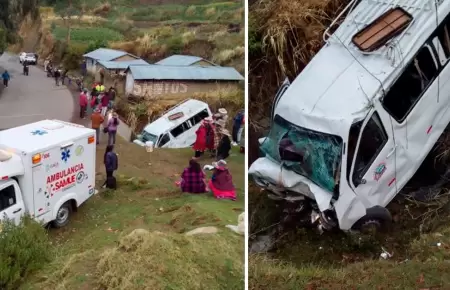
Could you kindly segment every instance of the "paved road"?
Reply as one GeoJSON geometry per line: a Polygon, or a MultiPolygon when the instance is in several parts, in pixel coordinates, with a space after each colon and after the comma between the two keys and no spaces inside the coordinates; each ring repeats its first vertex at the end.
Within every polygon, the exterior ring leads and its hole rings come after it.
{"type": "MultiPolygon", "coordinates": [[[[30,66],[29,76],[24,76],[22,67],[17,56],[4,53],[0,58],[0,75],[6,68],[11,76],[9,87],[3,89],[0,95],[0,129],[10,128],[45,119],[57,119],[65,121],[72,121],[74,114],[74,99],[70,91],[64,86],[57,87],[52,78],[48,78],[44,72],[38,67],[30,66]]],[[[1,82],[0,87],[4,87],[1,82]]]]}

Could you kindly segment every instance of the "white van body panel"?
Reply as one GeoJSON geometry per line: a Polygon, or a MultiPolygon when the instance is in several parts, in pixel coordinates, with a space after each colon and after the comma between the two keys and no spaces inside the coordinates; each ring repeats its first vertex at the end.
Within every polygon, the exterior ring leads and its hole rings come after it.
{"type": "MultiPolygon", "coordinates": [[[[143,133],[147,133],[152,135],[154,139],[148,141],[153,141],[155,145],[155,148],[186,148],[191,146],[196,140],[196,130],[200,127],[202,118],[213,116],[209,108],[208,104],[194,99],[189,99],[168,110],[165,114],[153,122],[149,124],[144,128],[143,133]],[[175,129],[180,126],[187,126],[183,133],[174,136],[175,129]],[[171,139],[161,147],[160,145],[161,140],[166,133],[171,139]],[[172,116],[181,113],[182,115],[180,118],[173,120],[168,119],[172,116]],[[201,119],[196,119],[195,124],[192,123],[193,118],[199,114],[203,115],[201,119]]],[[[145,143],[141,140],[137,139],[132,142],[144,147],[145,143]]]]}
{"type": "MultiPolygon", "coordinates": [[[[450,95],[446,92],[450,91],[450,57],[446,57],[443,51],[443,46],[433,33],[438,32],[436,21],[450,28],[450,2],[434,0],[415,1],[411,0],[390,1],[372,0],[362,0],[358,3],[352,0],[347,8],[349,13],[336,31],[327,40],[325,45],[279,98],[274,109],[274,116],[278,115],[295,125],[320,132],[341,136],[347,146],[350,125],[364,119],[363,129],[376,110],[388,138],[368,168],[363,178],[364,182],[356,186],[347,178],[346,153],[343,148],[340,178],[340,194],[337,201],[327,206],[321,203],[327,199],[320,199],[319,208],[334,208],[338,217],[339,227],[344,230],[349,230],[353,224],[366,214],[366,209],[376,206],[385,207],[407,183],[418,169],[450,121],[450,95]],[[407,67],[423,49],[428,49],[437,68],[438,76],[430,82],[403,120],[397,121],[383,105],[383,100],[393,86],[404,73],[407,67]],[[371,53],[362,52],[352,42],[352,37],[363,28],[388,10],[399,6],[413,16],[413,21],[405,31],[381,48],[371,53]],[[375,175],[381,170],[381,175],[375,175]]],[[[248,172],[258,179],[271,180],[275,173],[262,174],[268,167],[267,162],[262,160],[252,164],[248,172]]],[[[316,195],[310,183],[309,189],[316,195]]],[[[305,194],[290,187],[290,190],[305,194]]],[[[290,183],[298,179],[293,177],[290,183]]]]}
{"type": "Polygon", "coordinates": [[[18,184],[17,197],[23,197],[25,211],[38,220],[46,224],[54,220],[59,207],[69,200],[74,200],[77,208],[95,193],[95,155],[96,146],[94,130],[73,124],[55,120],[44,120],[38,122],[0,132],[0,149],[10,152],[14,152],[11,161],[17,163],[14,167],[9,167],[7,162],[0,162],[0,172],[7,177],[6,181],[18,184]],[[32,157],[39,153],[41,157],[41,162],[33,164],[32,157]],[[23,171],[17,170],[19,158],[23,171]],[[17,179],[17,183],[13,179],[17,179]]]}

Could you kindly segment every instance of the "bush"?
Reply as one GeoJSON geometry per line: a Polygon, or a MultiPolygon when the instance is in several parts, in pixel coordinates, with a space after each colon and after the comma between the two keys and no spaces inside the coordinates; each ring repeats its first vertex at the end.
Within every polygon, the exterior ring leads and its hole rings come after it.
{"type": "Polygon", "coordinates": [[[108,47],[108,42],[103,39],[99,39],[101,40],[95,40],[89,43],[89,44],[86,49],[87,52],[90,52],[96,50],[100,48],[104,48],[108,47]]]}
{"type": "Polygon", "coordinates": [[[6,48],[7,46],[7,39],[6,35],[7,35],[6,31],[2,28],[0,26],[0,54],[2,54],[6,48]]]}
{"type": "Polygon", "coordinates": [[[75,44],[70,44],[66,51],[65,51],[63,59],[63,65],[66,70],[76,70],[80,68],[80,65],[83,59],[82,55],[91,50],[87,50],[88,46],[80,44],[73,43],[75,44]]]}
{"type": "Polygon", "coordinates": [[[183,41],[181,37],[179,36],[172,36],[174,37],[170,37],[165,43],[167,46],[168,50],[175,54],[177,54],[181,53],[184,47],[183,41]]]}
{"type": "Polygon", "coordinates": [[[51,256],[51,246],[45,229],[38,223],[28,216],[22,219],[21,223],[17,227],[12,221],[3,221],[0,226],[0,289],[18,289],[26,277],[32,272],[41,268],[44,264],[50,260],[51,256]]]}

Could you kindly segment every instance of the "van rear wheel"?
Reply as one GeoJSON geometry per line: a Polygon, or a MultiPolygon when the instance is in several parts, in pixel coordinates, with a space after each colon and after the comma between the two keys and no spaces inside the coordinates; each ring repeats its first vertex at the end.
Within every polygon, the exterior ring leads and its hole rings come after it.
{"type": "Polygon", "coordinates": [[[55,220],[53,222],[53,226],[57,228],[60,228],[66,226],[69,222],[72,211],[71,203],[67,202],[61,206],[58,210],[55,220]]]}

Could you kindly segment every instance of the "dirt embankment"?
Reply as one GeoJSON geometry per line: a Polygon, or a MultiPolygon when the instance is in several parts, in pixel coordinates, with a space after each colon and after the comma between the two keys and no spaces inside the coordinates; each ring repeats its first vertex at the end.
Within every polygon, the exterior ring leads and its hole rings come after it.
{"type": "Polygon", "coordinates": [[[23,18],[23,20],[18,24],[17,35],[19,38],[15,44],[9,46],[8,50],[12,52],[18,53],[22,51],[31,52],[37,52],[40,47],[40,43],[43,35],[41,17],[33,17],[30,13],[23,18]]]}

